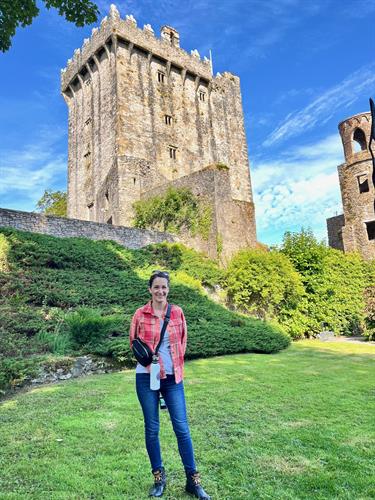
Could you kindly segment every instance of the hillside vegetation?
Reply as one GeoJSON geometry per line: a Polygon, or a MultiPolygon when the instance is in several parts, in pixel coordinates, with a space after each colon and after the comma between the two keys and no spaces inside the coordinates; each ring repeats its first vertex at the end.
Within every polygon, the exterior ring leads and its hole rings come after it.
{"type": "Polygon", "coordinates": [[[279,351],[289,345],[290,339],[278,326],[233,312],[210,299],[204,287],[212,288],[225,280],[224,272],[212,261],[195,252],[177,244],[153,245],[141,250],[130,250],[110,241],[93,241],[81,238],[60,238],[2,228],[0,232],[0,286],[2,291],[0,301],[0,390],[19,384],[36,372],[37,366],[47,362],[48,354],[60,355],[88,353],[109,356],[126,366],[135,365],[128,344],[128,329],[134,310],[149,299],[147,281],[151,271],[159,268],[171,271],[171,284],[170,301],[183,307],[188,323],[189,335],[187,359],[250,351],[269,353],[279,351]]]}

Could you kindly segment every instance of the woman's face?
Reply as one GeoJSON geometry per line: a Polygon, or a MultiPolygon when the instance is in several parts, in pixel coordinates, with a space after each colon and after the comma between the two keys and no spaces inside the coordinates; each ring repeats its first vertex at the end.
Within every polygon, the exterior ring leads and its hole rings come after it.
{"type": "Polygon", "coordinates": [[[169,292],[169,288],[167,278],[157,277],[153,280],[152,286],[149,289],[149,290],[151,294],[153,303],[157,304],[161,304],[165,303],[169,292]]]}

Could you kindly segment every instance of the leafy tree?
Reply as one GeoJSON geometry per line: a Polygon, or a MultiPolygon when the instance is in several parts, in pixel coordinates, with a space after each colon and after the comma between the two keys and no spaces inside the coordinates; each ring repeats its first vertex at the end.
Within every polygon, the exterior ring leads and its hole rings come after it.
{"type": "Polygon", "coordinates": [[[302,229],[300,233],[285,233],[281,250],[291,261],[301,276],[307,293],[308,303],[307,311],[308,329],[304,334],[313,335],[319,333],[324,327],[332,330],[337,334],[357,334],[363,332],[365,315],[364,306],[364,292],[368,282],[365,264],[359,255],[355,253],[344,254],[340,251],[327,247],[316,239],[311,231],[302,229]]]}
{"type": "Polygon", "coordinates": [[[37,210],[44,213],[48,215],[53,215],[57,216],[66,217],[67,215],[67,195],[64,191],[59,191],[45,190],[44,194],[37,203],[37,210]]]}
{"type": "MultiPolygon", "coordinates": [[[[3,53],[11,47],[11,40],[19,26],[24,27],[30,25],[35,17],[39,14],[40,11],[36,4],[36,0],[1,0],[0,5],[0,49],[3,53]]],[[[42,0],[48,9],[52,7],[58,9],[59,15],[64,16],[69,22],[74,22],[76,26],[82,26],[96,22],[99,14],[98,6],[89,0],[42,0]]]]}

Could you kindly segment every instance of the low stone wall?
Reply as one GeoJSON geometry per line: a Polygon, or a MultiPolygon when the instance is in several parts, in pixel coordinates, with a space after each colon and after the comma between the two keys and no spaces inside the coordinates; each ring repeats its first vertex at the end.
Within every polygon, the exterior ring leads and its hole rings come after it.
{"type": "Polygon", "coordinates": [[[0,208],[0,227],[11,227],[20,230],[39,233],[60,237],[82,237],[94,240],[112,240],[128,248],[137,249],[153,243],[170,242],[177,241],[177,238],[168,233],[118,226],[114,226],[107,224],[53,216],[48,216],[41,214],[0,208]]]}

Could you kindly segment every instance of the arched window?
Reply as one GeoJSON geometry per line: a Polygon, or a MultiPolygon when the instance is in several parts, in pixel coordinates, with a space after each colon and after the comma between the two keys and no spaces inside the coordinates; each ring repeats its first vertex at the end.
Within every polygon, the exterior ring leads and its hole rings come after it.
{"type": "Polygon", "coordinates": [[[356,153],[367,149],[366,137],[365,134],[362,129],[358,128],[356,128],[353,135],[353,139],[354,153],[356,153]]]}

